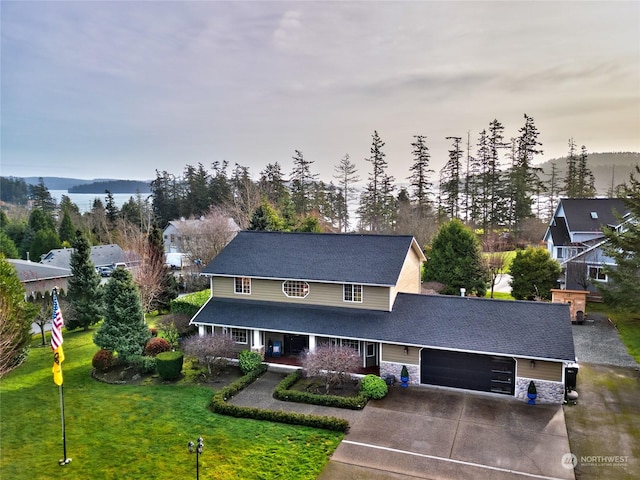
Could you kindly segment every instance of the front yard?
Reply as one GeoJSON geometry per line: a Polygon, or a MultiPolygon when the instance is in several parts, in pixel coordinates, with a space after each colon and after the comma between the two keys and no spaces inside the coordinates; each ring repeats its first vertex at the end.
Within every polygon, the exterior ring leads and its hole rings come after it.
{"type": "Polygon", "coordinates": [[[111,385],[91,379],[91,359],[97,348],[92,342],[93,331],[64,333],[65,360],[63,364],[67,453],[73,462],[61,468],[57,462],[63,456],[61,433],[59,390],[52,377],[53,356],[49,347],[33,347],[26,363],[2,379],[0,387],[1,415],[0,420],[1,436],[0,467],[3,477],[17,480],[37,478],[92,479],[141,478],[154,480],[195,477],[195,457],[189,455],[186,443],[204,437],[204,451],[200,458],[200,472],[203,478],[231,479],[252,478],[313,479],[317,476],[343,437],[341,433],[312,428],[228,417],[212,413],[208,408],[215,390],[221,389],[225,384],[202,385],[188,380],[188,375],[180,382],[159,385],[155,379],[136,385],[111,385]]]}

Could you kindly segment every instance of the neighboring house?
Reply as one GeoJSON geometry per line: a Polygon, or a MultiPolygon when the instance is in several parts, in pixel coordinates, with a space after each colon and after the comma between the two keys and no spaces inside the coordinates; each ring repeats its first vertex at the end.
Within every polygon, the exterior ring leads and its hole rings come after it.
{"type": "Polygon", "coordinates": [[[522,302],[421,294],[420,270],[425,257],[412,236],[294,233],[241,231],[201,273],[211,277],[211,297],[190,322],[198,326],[200,335],[220,333],[231,335],[241,349],[250,349],[268,355],[275,345],[282,346],[282,355],[293,356],[322,344],[349,345],[360,353],[363,368],[375,369],[383,378],[392,375],[398,378],[403,364],[408,367],[411,382],[489,392],[524,398],[530,380],[535,380],[541,401],[560,403],[564,398],[565,367],[575,360],[569,305],[556,303],[522,302]]]}
{"type": "Polygon", "coordinates": [[[7,259],[7,261],[13,265],[24,288],[27,295],[34,295],[39,291],[43,296],[47,290],[50,294],[55,286],[66,292],[68,287],[68,280],[72,275],[70,269],[57,267],[29,261],[16,259],[7,259]]]}
{"type": "Polygon", "coordinates": [[[564,274],[560,281],[561,287],[571,290],[587,290],[591,292],[596,292],[596,283],[601,282],[607,282],[608,278],[604,270],[604,266],[615,266],[614,260],[604,254],[603,247],[605,240],[603,229],[608,228],[615,230],[622,228],[621,220],[630,214],[622,199],[604,199],[561,199],[545,234],[544,239],[551,257],[559,261],[563,269],[564,274]]]}
{"type": "MultiPolygon", "coordinates": [[[[123,263],[129,266],[138,262],[133,259],[131,254],[126,254],[118,244],[110,244],[106,245],[100,245],[91,247],[90,258],[95,267],[107,267],[123,263]]],[[[71,260],[71,256],[74,250],[73,248],[65,248],[61,249],[55,249],[44,255],[40,263],[63,268],[70,269],[71,260]]]]}
{"type": "MultiPolygon", "coordinates": [[[[178,220],[174,220],[169,222],[163,231],[163,238],[165,249],[165,253],[190,253],[185,250],[185,241],[196,232],[202,232],[202,235],[210,236],[210,226],[204,227],[206,219],[202,217],[198,219],[186,219],[182,218],[178,220]]],[[[225,230],[233,235],[240,230],[234,219],[229,217],[226,220],[225,230]]]]}

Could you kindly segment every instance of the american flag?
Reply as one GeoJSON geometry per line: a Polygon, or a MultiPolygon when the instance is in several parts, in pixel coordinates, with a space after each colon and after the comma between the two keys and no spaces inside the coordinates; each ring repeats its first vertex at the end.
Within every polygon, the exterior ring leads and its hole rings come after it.
{"type": "Polygon", "coordinates": [[[57,295],[54,290],[52,298],[53,298],[52,326],[51,343],[51,347],[54,352],[56,350],[63,344],[62,329],[64,323],[61,311],[58,302],[57,295]]]}

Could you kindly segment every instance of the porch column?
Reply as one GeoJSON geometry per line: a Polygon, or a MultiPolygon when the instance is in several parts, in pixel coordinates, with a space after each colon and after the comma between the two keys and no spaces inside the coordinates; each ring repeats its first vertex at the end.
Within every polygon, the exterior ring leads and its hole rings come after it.
{"type": "Polygon", "coordinates": [[[315,351],[316,347],[316,337],[313,335],[309,335],[309,351],[311,352],[315,351]]]}
{"type": "Polygon", "coordinates": [[[198,332],[199,336],[204,336],[206,334],[205,331],[205,325],[200,324],[199,326],[198,324],[198,332]]]}
{"type": "Polygon", "coordinates": [[[252,346],[251,350],[259,353],[264,356],[265,351],[264,346],[262,343],[261,335],[261,331],[257,329],[253,329],[255,330],[252,330],[253,334],[252,346]]]}

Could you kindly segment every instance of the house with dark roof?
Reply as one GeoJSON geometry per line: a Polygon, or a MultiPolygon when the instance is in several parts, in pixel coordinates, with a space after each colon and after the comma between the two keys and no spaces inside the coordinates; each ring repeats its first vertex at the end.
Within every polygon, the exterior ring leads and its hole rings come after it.
{"type": "MultiPolygon", "coordinates": [[[[90,252],[90,261],[97,267],[106,267],[124,263],[129,267],[138,263],[136,255],[131,252],[127,253],[117,244],[102,245],[92,246],[90,252]]],[[[75,249],[72,248],[53,249],[43,256],[40,263],[61,268],[70,269],[71,261],[71,256],[75,249]]]]}
{"type": "Polygon", "coordinates": [[[525,399],[529,380],[535,380],[540,400],[548,402],[562,402],[565,390],[565,367],[575,361],[569,306],[565,304],[498,300],[421,294],[421,267],[426,258],[412,236],[394,235],[325,234],[241,231],[201,273],[211,280],[211,297],[190,322],[198,327],[200,335],[227,334],[235,340],[239,349],[251,349],[267,356],[295,356],[323,344],[351,346],[359,353],[363,368],[374,369],[381,377],[399,376],[403,365],[408,367],[411,384],[425,384],[480,391],[525,399]]]}
{"type": "Polygon", "coordinates": [[[590,198],[586,199],[561,199],[545,233],[544,240],[551,257],[559,261],[564,273],[560,281],[561,287],[570,290],[585,290],[596,293],[596,283],[607,282],[608,278],[604,269],[605,266],[615,266],[615,261],[604,253],[603,246],[605,242],[604,229],[620,230],[624,225],[625,219],[629,216],[629,212],[622,199],[612,198],[590,198]]]}
{"type": "Polygon", "coordinates": [[[26,294],[35,296],[38,292],[44,295],[46,291],[51,292],[54,286],[66,292],[68,285],[68,280],[72,275],[71,270],[67,268],[63,268],[34,262],[17,259],[7,259],[8,262],[12,264],[16,271],[19,278],[25,289],[26,294]]]}

